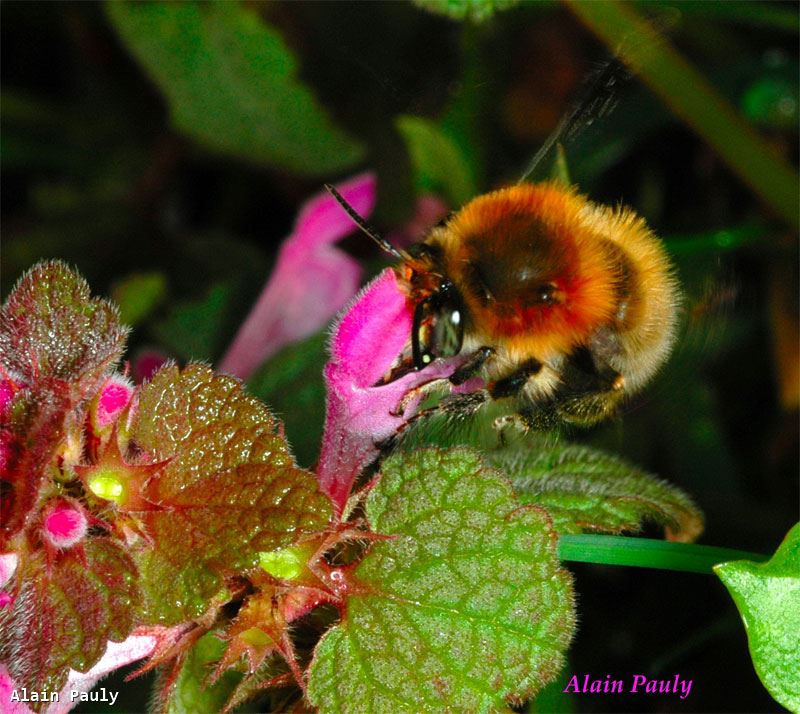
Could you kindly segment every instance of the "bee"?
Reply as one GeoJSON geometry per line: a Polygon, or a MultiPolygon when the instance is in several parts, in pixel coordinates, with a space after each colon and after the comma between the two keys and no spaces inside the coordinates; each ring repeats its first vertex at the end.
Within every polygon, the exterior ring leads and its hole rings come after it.
{"type": "Polygon", "coordinates": [[[674,269],[660,240],[633,210],[596,204],[573,188],[558,182],[524,183],[560,138],[569,136],[613,109],[618,81],[629,76],[618,60],[602,67],[588,82],[584,98],[566,115],[533,158],[519,183],[476,197],[431,230],[425,239],[402,252],[387,242],[330,186],[325,186],[357,225],[398,261],[394,271],[414,313],[406,363],[420,371],[437,359],[461,356],[464,360],[449,378],[451,385],[463,385],[474,376],[482,377],[485,388],[445,400],[451,410],[474,411],[488,400],[515,400],[512,418],[524,427],[549,428],[559,423],[590,426],[614,414],[623,400],[641,390],[665,362],[675,342],[681,295],[674,269]]]}
{"type": "MultiPolygon", "coordinates": [[[[631,210],[597,205],[575,190],[553,182],[511,185],[473,199],[405,252],[396,250],[362,222],[360,226],[400,261],[394,270],[413,310],[413,326],[409,341],[410,358],[415,369],[423,369],[437,359],[460,356],[465,360],[448,380],[456,386],[475,376],[483,377],[486,387],[457,401],[475,408],[485,400],[516,399],[516,414],[526,426],[540,426],[557,421],[589,426],[613,414],[622,400],[643,388],[667,358],[675,340],[680,293],[674,270],[661,243],[642,219],[631,210]]],[[[353,211],[333,189],[329,189],[352,216],[353,211]]]]}

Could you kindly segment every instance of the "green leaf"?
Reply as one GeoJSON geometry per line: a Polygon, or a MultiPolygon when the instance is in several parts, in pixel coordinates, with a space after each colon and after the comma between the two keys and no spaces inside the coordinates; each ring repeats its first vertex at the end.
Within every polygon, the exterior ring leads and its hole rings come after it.
{"type": "Polygon", "coordinates": [[[633,5],[615,0],[596,2],[585,0],[568,0],[567,6],[622,58],[669,107],[707,142],[739,177],[744,180],[777,215],[793,228],[799,225],[797,197],[800,193],[800,179],[796,171],[745,122],[711,84],[662,37],[655,37],[653,29],[640,16],[633,5]]]}
{"type": "Polygon", "coordinates": [[[568,187],[572,186],[568,164],[563,144],[558,143],[556,149],[556,154],[551,173],[551,178],[559,183],[563,186],[568,187]]]}
{"type": "Polygon", "coordinates": [[[0,362],[5,369],[18,374],[29,384],[45,377],[76,382],[86,382],[87,391],[94,387],[94,381],[115,364],[122,356],[127,330],[119,324],[117,310],[111,303],[91,296],[89,286],[79,274],[60,261],[37,264],[19,280],[9,296],[0,313],[0,362]]]}
{"type": "Polygon", "coordinates": [[[466,158],[453,140],[434,122],[423,118],[411,116],[401,116],[396,119],[397,127],[406,142],[415,172],[415,179],[418,191],[444,194],[455,208],[460,206],[474,197],[477,192],[471,168],[466,158]]]}
{"type": "Polygon", "coordinates": [[[533,696],[560,672],[574,624],[572,592],[569,575],[557,566],[554,537],[547,514],[537,508],[519,508],[508,483],[495,472],[484,467],[476,453],[462,448],[443,451],[429,449],[391,457],[383,465],[381,478],[366,500],[366,515],[374,532],[397,536],[375,544],[355,570],[344,621],[327,633],[318,645],[311,668],[308,697],[323,712],[393,712],[492,711],[533,696]]]}
{"type": "Polygon", "coordinates": [[[21,563],[15,575],[16,584],[12,585],[13,604],[0,609],[0,658],[6,665],[16,685],[34,690],[58,691],[65,682],[70,669],[86,672],[104,655],[108,640],[123,641],[130,633],[134,624],[133,619],[140,595],[136,583],[136,570],[130,557],[114,542],[103,537],[87,540],[84,547],[85,559],[79,558],[74,549],[58,557],[54,563],[47,563],[44,554],[38,554],[21,563]]]}
{"type": "Polygon", "coordinates": [[[325,386],[322,375],[322,371],[328,359],[327,345],[329,333],[325,330],[300,342],[290,345],[271,358],[248,379],[248,390],[270,405],[271,409],[282,419],[288,440],[299,463],[308,467],[317,460],[322,435],[325,412],[325,386]]]}
{"type": "Polygon", "coordinates": [[[231,310],[231,286],[224,283],[215,283],[209,287],[204,297],[197,300],[179,302],[174,306],[165,320],[154,327],[154,332],[159,341],[174,354],[189,360],[211,360],[220,349],[220,336],[231,310]]]}
{"type": "Polygon", "coordinates": [[[475,22],[482,22],[488,19],[497,12],[511,8],[518,4],[520,0],[413,0],[416,5],[431,12],[449,17],[458,20],[469,20],[475,22]]]}
{"type": "Polygon", "coordinates": [[[638,530],[645,519],[664,526],[672,540],[692,541],[702,532],[703,518],[689,497],[678,489],[637,469],[621,459],[588,447],[567,444],[531,449],[508,449],[489,453],[486,458],[511,479],[520,501],[545,507],[551,514],[556,528],[560,533],[577,533],[585,530],[615,533],[638,530]]]}
{"type": "Polygon", "coordinates": [[[747,634],[751,655],[757,674],[766,688],[777,701],[791,711],[800,711],[800,606],[800,524],[796,524],[790,531],[772,558],[763,564],[740,560],[720,564],[713,569],[730,592],[741,615],[747,634]]]}
{"type": "Polygon", "coordinates": [[[143,321],[165,299],[167,291],[167,281],[163,273],[157,272],[134,273],[117,282],[112,289],[112,298],[119,307],[121,319],[125,324],[135,325],[143,321]]]}
{"type": "Polygon", "coordinates": [[[170,714],[214,714],[220,712],[243,677],[241,673],[228,670],[213,684],[209,685],[207,681],[215,663],[221,658],[227,645],[211,631],[200,638],[188,654],[175,683],[174,687],[170,689],[166,710],[170,714]]]}
{"type": "Polygon", "coordinates": [[[214,373],[202,365],[190,365],[181,372],[174,365],[160,370],[140,392],[138,408],[130,433],[131,441],[154,462],[169,460],[142,495],[159,508],[138,514],[154,546],[136,554],[146,595],[145,615],[149,623],[171,624],[196,617],[204,611],[207,600],[221,588],[220,573],[256,567],[259,551],[271,551],[291,544],[305,533],[322,531],[330,522],[330,501],[319,491],[314,475],[297,467],[267,408],[255,398],[245,393],[237,379],[214,373]]]}
{"type": "Polygon", "coordinates": [[[300,174],[321,175],[337,172],[352,166],[359,161],[363,153],[362,147],[336,128],[308,88],[299,81],[296,60],[276,31],[265,24],[251,8],[236,2],[199,3],[183,2],[110,3],[106,5],[108,15],[120,36],[166,97],[175,125],[181,130],[213,149],[243,159],[280,167],[300,174]]]}

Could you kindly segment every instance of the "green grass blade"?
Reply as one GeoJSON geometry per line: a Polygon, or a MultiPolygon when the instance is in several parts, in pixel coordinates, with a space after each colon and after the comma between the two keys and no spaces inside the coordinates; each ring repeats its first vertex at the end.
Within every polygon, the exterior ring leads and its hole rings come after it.
{"type": "Polygon", "coordinates": [[[626,62],[671,109],[717,151],[719,155],[740,178],[745,181],[778,216],[795,228],[799,227],[798,200],[800,193],[800,179],[787,162],[774,151],[699,72],[684,59],[664,37],[657,36],[651,26],[638,15],[634,7],[618,0],[563,0],[570,9],[626,62]]]}
{"type": "Polygon", "coordinates": [[[711,574],[713,565],[734,560],[748,560],[756,562],[762,562],[768,559],[766,555],[710,546],[669,542],[660,540],[619,536],[584,534],[560,536],[558,549],[561,560],[611,565],[618,565],[711,574]]]}

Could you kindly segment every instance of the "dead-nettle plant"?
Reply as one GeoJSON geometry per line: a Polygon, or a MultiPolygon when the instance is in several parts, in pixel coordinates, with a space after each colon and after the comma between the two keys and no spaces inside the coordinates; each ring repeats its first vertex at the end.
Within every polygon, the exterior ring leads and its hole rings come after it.
{"type": "MultiPolygon", "coordinates": [[[[0,543],[0,702],[6,711],[65,710],[109,671],[147,656],[139,672],[160,668],[155,708],[172,711],[228,711],[254,696],[269,696],[272,709],[295,707],[299,699],[323,712],[493,711],[534,698],[561,673],[575,624],[574,587],[559,557],[702,570],[725,559],[723,552],[670,550],[692,546],[592,535],[636,530],[645,518],[663,526],[670,541],[692,541],[702,529],[702,518],[687,495],[615,458],[581,446],[523,441],[484,454],[470,448],[406,447],[386,456],[378,447],[406,424],[416,405],[399,415],[396,407],[411,389],[454,368],[447,360],[375,387],[409,338],[410,310],[391,270],[381,273],[346,309],[333,331],[325,374],[328,393],[326,425],[316,473],[297,466],[280,426],[265,405],[246,393],[239,380],[201,364],[165,365],[147,382],[136,387],[118,370],[127,335],[112,304],[91,296],[86,282],[63,262],[44,262],[24,274],[3,306],[0,339],[0,463],[2,470],[2,539],[0,543]],[[641,543],[638,551],[612,545],[621,539],[641,543]],[[28,703],[17,702],[24,687],[28,703]]],[[[332,245],[350,229],[333,200],[321,195],[304,208],[261,299],[222,365],[242,377],[279,345],[317,331],[351,297],[361,273],[356,263],[332,245]],[[313,266],[311,283],[297,285],[313,266]]],[[[374,203],[374,178],[366,174],[338,188],[365,215],[374,203]]],[[[725,582],[744,582],[733,569],[725,582]]]]}

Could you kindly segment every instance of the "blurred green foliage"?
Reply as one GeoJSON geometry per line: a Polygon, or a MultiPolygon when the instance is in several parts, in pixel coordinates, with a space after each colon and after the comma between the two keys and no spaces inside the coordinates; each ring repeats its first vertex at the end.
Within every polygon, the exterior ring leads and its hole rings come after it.
{"type": "MultiPolygon", "coordinates": [[[[472,194],[513,182],[570,105],[584,75],[610,53],[567,9],[555,3],[322,3],[50,3],[6,1],[2,7],[2,136],[3,296],[22,272],[43,257],[74,262],[99,294],[116,289],[129,321],[137,322],[130,346],[161,348],[177,359],[218,360],[255,299],[301,204],[328,182],[370,167],[378,174],[377,228],[388,232],[410,217],[419,191],[437,191],[455,207],[472,194]],[[164,276],[136,286],[134,274],[164,276]],[[447,16],[425,11],[432,4],[449,11],[447,16]]],[[[798,156],[798,44],[796,3],[659,1],[626,4],[629,12],[652,14],[686,64],[670,72],[671,91],[687,97],[697,76],[725,102],[700,107],[713,122],[731,105],[751,140],[743,144],[735,134],[719,134],[713,149],[635,78],[620,89],[617,110],[563,142],[571,180],[598,202],[631,204],[666,239],[686,294],[683,334],[677,353],[655,381],[615,422],[571,437],[619,455],[690,493],[707,516],[706,543],[768,552],[797,517],[798,389],[785,365],[798,362],[792,331],[797,326],[797,200],[784,166],[798,156]]],[[[576,566],[582,623],[572,654],[574,671],[590,671],[601,656],[606,671],[640,671],[676,652],[674,664],[700,682],[685,711],[769,710],[773,705],[752,671],[734,607],[712,579],[671,577],[669,599],[657,574],[576,566]],[[707,617],[713,610],[722,618],[712,632],[707,617]],[[632,606],[620,613],[620,592],[632,606]]],[[[324,410],[321,370],[326,360],[323,334],[287,348],[252,377],[249,384],[286,423],[287,434],[301,463],[314,463],[324,410]]],[[[342,245],[375,270],[382,265],[369,242],[356,235],[342,245]]],[[[597,710],[640,711],[641,699],[590,702],[597,710]]],[[[555,157],[549,156],[534,178],[549,178],[555,157]]]]}
{"type": "Polygon", "coordinates": [[[333,127],[311,92],[296,80],[296,60],[278,34],[259,20],[256,13],[237,3],[140,3],[114,2],[107,5],[109,17],[127,46],[142,64],[167,98],[176,127],[211,147],[241,159],[273,165],[301,174],[323,175],[350,167],[363,155],[362,148],[333,127]]]}

